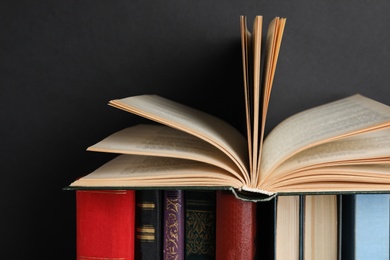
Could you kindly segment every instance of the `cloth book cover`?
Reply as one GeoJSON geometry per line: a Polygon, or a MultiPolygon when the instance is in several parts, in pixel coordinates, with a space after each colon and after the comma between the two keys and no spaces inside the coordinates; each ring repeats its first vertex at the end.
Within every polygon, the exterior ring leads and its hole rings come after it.
{"type": "Polygon", "coordinates": [[[76,193],[76,240],[77,260],[104,259],[134,259],[135,211],[135,192],[130,190],[117,190],[113,191],[93,190],[78,190],[76,193]]]}

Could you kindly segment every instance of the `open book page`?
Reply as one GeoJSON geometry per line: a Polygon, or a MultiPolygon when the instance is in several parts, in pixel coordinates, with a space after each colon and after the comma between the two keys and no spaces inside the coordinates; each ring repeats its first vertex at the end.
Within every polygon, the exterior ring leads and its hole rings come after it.
{"type": "Polygon", "coordinates": [[[247,141],[237,130],[227,123],[218,118],[203,112],[178,103],[155,95],[140,95],[117,100],[110,101],[110,105],[126,111],[152,120],[183,131],[198,137],[213,145],[225,153],[238,167],[242,173],[248,175],[248,162],[247,141]]]}
{"type": "Polygon", "coordinates": [[[380,163],[384,160],[388,160],[390,156],[390,129],[381,129],[344,138],[319,145],[302,151],[291,157],[279,166],[273,171],[272,175],[267,182],[282,181],[284,178],[282,175],[289,174],[285,178],[292,178],[292,173],[296,172],[297,177],[305,171],[311,171],[315,168],[339,165],[369,164],[380,163]]]}
{"type": "Polygon", "coordinates": [[[243,75],[244,91],[245,102],[246,120],[247,139],[248,143],[249,167],[249,172],[253,172],[252,147],[252,106],[251,97],[250,82],[250,77],[249,73],[250,63],[249,59],[250,55],[249,53],[250,49],[251,35],[247,27],[247,21],[246,16],[241,16],[240,19],[241,44],[242,50],[243,75]]]}
{"type": "MultiPolygon", "coordinates": [[[[260,85],[261,81],[260,77],[261,65],[261,52],[262,30],[262,16],[258,16],[254,18],[253,29],[253,40],[252,44],[253,60],[253,100],[254,98],[253,105],[253,142],[252,164],[253,170],[251,173],[251,180],[256,181],[255,175],[258,163],[259,145],[259,126],[260,108],[261,92],[260,85]]],[[[256,182],[252,182],[250,186],[255,186],[256,182]]]]}
{"type": "Polygon", "coordinates": [[[161,125],[138,125],[121,130],[111,135],[94,145],[88,148],[89,151],[108,152],[114,153],[143,155],[169,157],[188,159],[204,162],[220,167],[234,175],[243,182],[248,183],[249,181],[240,171],[230,158],[218,149],[210,144],[194,136],[179,130],[169,127],[161,125]]]}
{"type": "MultiPolygon", "coordinates": [[[[256,176],[259,176],[260,166],[261,162],[262,145],[264,137],[265,126],[271,92],[275,73],[280,50],[282,38],[286,21],[286,19],[277,17],[270,22],[268,29],[266,41],[264,73],[264,79],[262,91],[262,103],[261,126],[261,131],[259,140],[260,144],[260,150],[258,158],[256,158],[259,167],[256,170],[256,176]]],[[[259,181],[256,179],[256,183],[259,181]]]]}
{"type": "Polygon", "coordinates": [[[358,192],[367,191],[371,192],[386,191],[390,190],[390,180],[389,176],[390,168],[388,161],[380,164],[354,164],[322,167],[314,168],[309,171],[302,171],[299,175],[295,175],[291,178],[286,178],[280,181],[266,185],[265,189],[271,194],[276,193],[292,193],[313,192],[317,193],[330,192],[332,193],[337,192],[360,191],[358,192]]]}
{"type": "Polygon", "coordinates": [[[346,98],[304,111],[285,120],[272,130],[266,139],[263,147],[260,185],[264,183],[269,177],[274,169],[284,161],[293,155],[303,150],[316,145],[351,135],[385,127],[389,127],[390,117],[390,107],[360,95],[355,95],[350,97],[346,98]]]}
{"type": "Polygon", "coordinates": [[[174,158],[166,158],[150,156],[124,155],[120,155],[88,175],[73,182],[70,186],[99,187],[159,187],[168,186],[172,187],[179,186],[216,186],[214,187],[229,186],[238,188],[242,185],[241,181],[222,169],[211,165],[199,162],[174,158]]]}
{"type": "Polygon", "coordinates": [[[279,55],[281,44],[285,26],[286,19],[277,17],[271,21],[268,28],[266,44],[266,53],[264,81],[264,86],[263,113],[263,124],[265,121],[271,92],[279,55]]]}

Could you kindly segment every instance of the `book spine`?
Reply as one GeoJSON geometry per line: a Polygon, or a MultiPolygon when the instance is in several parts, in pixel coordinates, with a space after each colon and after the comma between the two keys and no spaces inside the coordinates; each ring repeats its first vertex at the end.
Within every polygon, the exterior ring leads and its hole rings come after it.
{"type": "Polygon", "coordinates": [[[166,260],[174,259],[177,260],[185,260],[185,204],[184,191],[180,190],[165,190],[164,193],[164,224],[163,259],[166,260]]]}
{"type": "Polygon", "coordinates": [[[277,207],[276,198],[268,201],[264,201],[256,203],[256,253],[257,251],[256,257],[259,257],[259,253],[261,255],[260,259],[275,259],[275,255],[276,249],[275,245],[276,235],[276,221],[277,213],[276,215],[277,207]]]}
{"type": "Polygon", "coordinates": [[[338,257],[339,235],[338,230],[338,195],[305,195],[304,200],[303,233],[303,259],[337,259],[338,257]]]}
{"type": "Polygon", "coordinates": [[[134,237],[135,233],[134,229],[135,223],[135,192],[132,190],[124,191],[86,190],[76,190],[76,247],[77,251],[76,255],[78,260],[93,259],[134,259],[134,237]]]}
{"type": "Polygon", "coordinates": [[[239,259],[255,259],[256,239],[256,203],[252,202],[244,201],[237,199],[230,191],[217,191],[216,204],[216,259],[232,260],[239,259]]]}
{"type": "Polygon", "coordinates": [[[146,259],[155,259],[157,260],[162,259],[162,229],[163,209],[162,190],[136,190],[136,225],[135,248],[135,259],[139,260],[146,259]]]}
{"type": "Polygon", "coordinates": [[[343,245],[343,259],[390,259],[390,231],[390,194],[357,194],[355,195],[343,195],[343,245]]]}
{"type": "Polygon", "coordinates": [[[186,233],[186,240],[185,244],[186,254],[186,260],[210,260],[215,259],[215,252],[216,208],[216,195],[215,191],[186,191],[186,227],[185,225],[186,233]]]}
{"type": "Polygon", "coordinates": [[[300,196],[281,196],[276,198],[276,212],[275,235],[275,260],[282,260],[287,258],[293,260],[299,260],[300,258],[300,196]]]}

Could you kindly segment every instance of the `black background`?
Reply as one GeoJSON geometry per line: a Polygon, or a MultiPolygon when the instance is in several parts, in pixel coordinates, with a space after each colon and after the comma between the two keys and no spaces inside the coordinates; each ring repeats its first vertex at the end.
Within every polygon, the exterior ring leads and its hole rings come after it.
{"type": "Polygon", "coordinates": [[[156,1],[123,0],[117,1],[1,1],[0,6],[0,107],[1,239],[1,259],[75,259],[75,192],[62,190],[76,178],[88,173],[108,160],[110,155],[86,152],[85,148],[115,131],[143,121],[137,117],[107,106],[108,100],[140,94],[157,94],[209,112],[226,120],[243,131],[243,96],[239,33],[239,15],[246,14],[251,22],[256,14],[263,15],[266,24],[276,16],[287,17],[287,23],[275,79],[268,124],[270,128],[285,117],[307,108],[356,93],[360,93],[390,105],[390,92],[388,84],[390,80],[390,1],[373,1],[267,1],[207,0],[185,1],[174,0],[156,1]]]}

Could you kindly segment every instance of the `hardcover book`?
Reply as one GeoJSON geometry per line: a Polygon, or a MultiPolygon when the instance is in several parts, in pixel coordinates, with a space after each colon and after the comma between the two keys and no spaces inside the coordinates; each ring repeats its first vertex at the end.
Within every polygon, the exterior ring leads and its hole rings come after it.
{"type": "Polygon", "coordinates": [[[231,192],[218,190],[216,194],[216,259],[230,260],[243,259],[256,259],[258,254],[262,252],[257,252],[256,247],[257,224],[256,221],[256,203],[249,201],[238,200],[231,192]]]}
{"type": "Polygon", "coordinates": [[[286,19],[277,17],[270,22],[265,38],[264,59],[262,57],[262,16],[256,16],[251,33],[248,28],[245,16],[240,18],[243,68],[243,96],[245,100],[246,134],[241,133],[226,122],[212,115],[162,97],[153,95],[143,95],[111,100],[108,105],[146,118],[160,124],[138,125],[130,127],[118,132],[91,146],[87,150],[121,154],[93,172],[73,182],[70,187],[75,189],[88,188],[133,188],[152,187],[159,188],[178,187],[182,189],[190,187],[208,187],[214,189],[230,189],[238,195],[244,198],[246,194],[262,194],[266,197],[279,194],[308,193],[373,192],[390,191],[390,107],[367,97],[357,94],[303,111],[284,120],[265,136],[265,129],[268,107],[285,25],[286,19]]]}
{"type": "Polygon", "coordinates": [[[343,195],[343,218],[342,247],[343,259],[354,259],[358,260],[369,259],[390,259],[390,194],[359,194],[355,195],[343,195]]]}
{"type": "Polygon", "coordinates": [[[163,260],[185,260],[185,194],[183,190],[165,190],[163,202],[164,206],[163,213],[163,235],[164,233],[163,242],[163,260]]]}
{"type": "Polygon", "coordinates": [[[138,260],[156,259],[157,260],[162,259],[162,248],[163,216],[163,191],[159,190],[136,190],[136,225],[135,248],[135,259],[138,260]]]}
{"type": "Polygon", "coordinates": [[[303,243],[302,247],[303,259],[323,260],[332,259],[339,259],[340,247],[339,217],[339,204],[337,195],[304,195],[303,229],[303,243]]]}
{"type": "Polygon", "coordinates": [[[300,196],[280,196],[275,199],[275,224],[274,228],[275,232],[275,260],[282,260],[286,259],[293,260],[297,260],[302,259],[301,256],[300,247],[302,243],[302,237],[301,208],[300,204],[301,200],[300,196]]]}
{"type": "Polygon", "coordinates": [[[134,229],[135,223],[135,194],[133,190],[78,190],[76,193],[76,240],[77,260],[100,259],[134,259],[134,237],[135,233],[134,229]]]}
{"type": "Polygon", "coordinates": [[[208,190],[204,191],[194,190],[187,190],[185,199],[186,203],[186,226],[185,224],[186,238],[185,240],[186,248],[185,252],[187,260],[211,260],[215,259],[216,227],[216,192],[208,190]]]}

